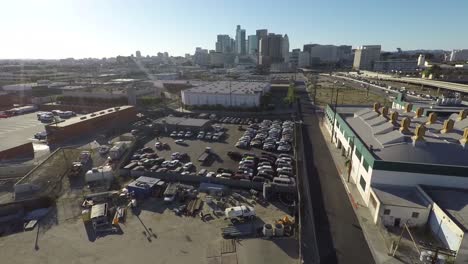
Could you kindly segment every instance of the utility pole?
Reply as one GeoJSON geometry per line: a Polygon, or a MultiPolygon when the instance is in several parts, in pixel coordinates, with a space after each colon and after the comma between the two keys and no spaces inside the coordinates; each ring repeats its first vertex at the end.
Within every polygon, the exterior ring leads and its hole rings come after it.
{"type": "MultiPolygon", "coordinates": [[[[335,132],[335,124],[337,112],[337,108],[338,98],[339,89],[336,87],[335,86],[336,92],[336,96],[334,106],[334,115],[332,127],[331,141],[333,144],[333,139],[335,132]]],[[[332,99],[333,101],[333,96],[332,99]]]]}
{"type": "Polygon", "coordinates": [[[232,93],[231,80],[229,82],[230,99],[230,106],[232,109],[232,93]]]}

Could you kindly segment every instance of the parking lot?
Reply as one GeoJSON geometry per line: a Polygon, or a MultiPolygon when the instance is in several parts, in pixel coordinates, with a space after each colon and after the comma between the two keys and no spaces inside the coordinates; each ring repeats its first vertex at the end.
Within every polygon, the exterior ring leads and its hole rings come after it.
{"type": "Polygon", "coordinates": [[[209,128],[205,127],[202,131],[188,130],[181,129],[167,132],[146,142],[143,148],[136,151],[124,168],[132,171],[132,176],[144,175],[144,171],[157,172],[169,172],[194,175],[260,182],[266,181],[287,184],[295,184],[292,151],[292,142],[293,122],[276,120],[259,120],[255,122],[241,124],[235,123],[215,123],[209,128]],[[219,135],[218,132],[223,134],[220,139],[211,138],[212,135],[219,135]]]}

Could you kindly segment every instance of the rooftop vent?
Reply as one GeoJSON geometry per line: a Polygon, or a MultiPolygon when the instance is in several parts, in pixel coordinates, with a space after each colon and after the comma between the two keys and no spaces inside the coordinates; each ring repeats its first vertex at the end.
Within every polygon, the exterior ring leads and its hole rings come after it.
{"type": "Polygon", "coordinates": [[[431,112],[433,113],[430,113],[427,120],[426,125],[429,125],[434,124],[437,119],[437,114],[435,112],[431,112]]]}
{"type": "Polygon", "coordinates": [[[416,127],[414,134],[413,138],[412,136],[413,141],[413,145],[415,145],[415,146],[424,142],[425,142],[424,136],[426,131],[426,126],[425,128],[424,124],[418,124],[416,127]]]}
{"type": "Polygon", "coordinates": [[[423,112],[423,108],[419,107],[416,109],[415,116],[415,118],[418,118],[422,116],[423,112]]]}
{"type": "Polygon", "coordinates": [[[457,118],[457,122],[458,121],[464,120],[467,116],[468,115],[468,111],[467,109],[463,109],[462,111],[461,109],[457,118]]]}
{"type": "Polygon", "coordinates": [[[398,120],[398,117],[399,115],[397,111],[395,111],[391,113],[389,122],[393,124],[396,124],[398,120]]]}
{"type": "Polygon", "coordinates": [[[407,103],[405,107],[405,112],[407,113],[412,111],[413,105],[411,103],[407,103]]]}
{"type": "Polygon", "coordinates": [[[87,118],[86,116],[82,116],[81,118],[80,116],[80,120],[83,120],[87,118]]]}
{"type": "Polygon", "coordinates": [[[455,123],[454,120],[450,119],[448,119],[444,121],[443,128],[441,131],[442,134],[444,134],[449,132],[453,130],[454,124],[455,123]]]}
{"type": "Polygon", "coordinates": [[[409,129],[410,123],[411,122],[409,118],[407,117],[406,117],[402,119],[401,123],[400,132],[406,134],[410,133],[409,129]]]}
{"type": "Polygon", "coordinates": [[[373,107],[373,111],[379,113],[380,113],[379,109],[380,107],[380,103],[376,102],[377,103],[374,103],[373,107]]]}
{"type": "Polygon", "coordinates": [[[109,109],[108,112],[112,112],[113,110],[114,109],[109,109]]]}
{"type": "Polygon", "coordinates": [[[465,128],[464,131],[463,135],[460,139],[459,141],[464,148],[466,147],[466,143],[468,142],[468,128],[465,128]]]}
{"type": "Polygon", "coordinates": [[[388,116],[389,108],[387,106],[383,106],[385,107],[382,107],[381,112],[382,116],[386,118],[388,118],[388,116]]]}
{"type": "Polygon", "coordinates": [[[105,111],[102,111],[98,114],[105,114],[105,111]]]}
{"type": "Polygon", "coordinates": [[[94,113],[89,116],[93,117],[97,115],[96,114],[94,113]]]}

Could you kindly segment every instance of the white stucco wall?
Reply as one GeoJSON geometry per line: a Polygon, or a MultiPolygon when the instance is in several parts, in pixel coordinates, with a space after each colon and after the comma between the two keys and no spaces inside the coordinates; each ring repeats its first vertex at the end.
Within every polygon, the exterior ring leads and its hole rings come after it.
{"type": "Polygon", "coordinates": [[[381,205],[378,215],[382,219],[382,223],[386,226],[394,226],[395,219],[400,218],[400,227],[404,225],[407,221],[408,226],[424,226],[427,222],[429,215],[430,211],[430,207],[426,208],[415,208],[398,206],[388,205],[381,205]],[[413,211],[419,213],[419,216],[417,218],[413,218],[412,215],[413,211]],[[384,215],[385,209],[390,209],[390,215],[384,215]]]}
{"type": "Polygon", "coordinates": [[[455,187],[468,186],[468,177],[459,177],[443,175],[431,174],[416,173],[393,171],[373,170],[372,175],[372,182],[380,184],[393,184],[398,183],[398,185],[414,186],[415,185],[421,184],[437,186],[446,187],[455,187]]]}
{"type": "Polygon", "coordinates": [[[456,251],[460,248],[464,236],[464,232],[436,203],[434,203],[430,214],[429,223],[430,228],[434,235],[440,239],[444,244],[452,250],[456,251]]]}

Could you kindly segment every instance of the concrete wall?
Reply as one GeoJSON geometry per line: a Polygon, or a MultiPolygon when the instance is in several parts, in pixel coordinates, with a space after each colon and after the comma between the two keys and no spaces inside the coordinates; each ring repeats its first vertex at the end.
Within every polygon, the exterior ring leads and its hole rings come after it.
{"type": "Polygon", "coordinates": [[[462,243],[463,238],[465,235],[464,231],[435,203],[434,202],[430,215],[429,222],[429,226],[434,235],[440,239],[444,244],[452,250],[458,250],[462,243]]]}

